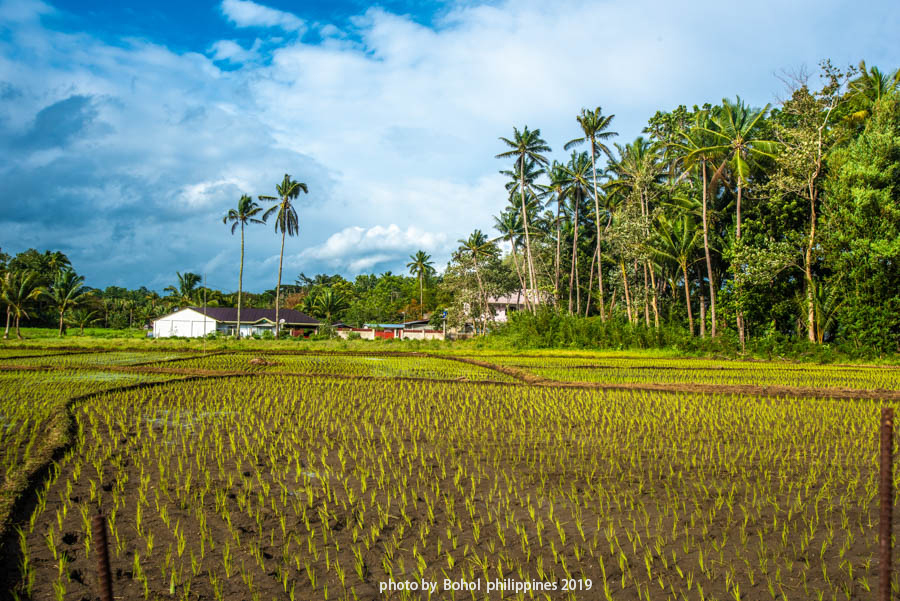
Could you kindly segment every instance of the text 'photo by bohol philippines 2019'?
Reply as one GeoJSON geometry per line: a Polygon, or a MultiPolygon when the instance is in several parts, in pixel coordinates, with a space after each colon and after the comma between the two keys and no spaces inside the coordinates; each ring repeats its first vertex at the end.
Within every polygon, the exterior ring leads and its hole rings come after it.
{"type": "Polygon", "coordinates": [[[439,0],[212,0],[151,2],[82,0],[0,0],[0,594],[0,601],[891,601],[900,597],[900,247],[900,4],[891,1],[722,3],[709,0],[439,0]]]}

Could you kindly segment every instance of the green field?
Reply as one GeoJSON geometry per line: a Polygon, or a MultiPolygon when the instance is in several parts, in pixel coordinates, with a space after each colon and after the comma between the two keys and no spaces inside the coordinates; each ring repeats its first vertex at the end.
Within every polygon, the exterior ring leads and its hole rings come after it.
{"type": "MultiPolygon", "coordinates": [[[[4,586],[21,599],[95,598],[95,548],[89,518],[100,509],[107,517],[116,596],[130,599],[414,599],[409,591],[380,591],[386,581],[482,581],[481,592],[437,591],[432,599],[502,598],[485,590],[488,580],[555,583],[558,589],[533,593],[538,599],[870,599],[876,586],[878,442],[876,431],[881,406],[898,406],[898,370],[889,367],[833,366],[641,356],[630,353],[403,353],[296,352],[278,345],[267,351],[129,350],[111,344],[110,350],[35,356],[41,349],[0,349],[0,437],[4,475],[4,528],[12,542],[2,549],[4,586]]],[[[508,593],[503,598],[531,599],[528,593],[508,593]]]]}

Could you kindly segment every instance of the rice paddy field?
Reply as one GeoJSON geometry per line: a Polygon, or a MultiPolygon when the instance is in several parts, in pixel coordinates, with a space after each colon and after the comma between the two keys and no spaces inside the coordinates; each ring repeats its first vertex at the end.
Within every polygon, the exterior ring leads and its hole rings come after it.
{"type": "Polygon", "coordinates": [[[0,430],[4,535],[0,559],[0,594],[12,599],[94,599],[99,597],[91,518],[102,510],[108,533],[114,596],[123,599],[339,599],[419,599],[874,600],[877,587],[879,412],[900,402],[900,370],[890,367],[808,365],[644,357],[622,354],[570,356],[385,353],[110,351],[79,352],[0,349],[0,430]]]}

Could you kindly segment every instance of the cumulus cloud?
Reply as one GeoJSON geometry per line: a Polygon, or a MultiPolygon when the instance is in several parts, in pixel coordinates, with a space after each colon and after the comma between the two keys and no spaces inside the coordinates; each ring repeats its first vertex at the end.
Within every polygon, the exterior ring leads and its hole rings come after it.
{"type": "Polygon", "coordinates": [[[307,249],[287,260],[291,265],[301,268],[305,265],[323,266],[334,270],[354,272],[371,272],[377,267],[394,266],[401,260],[420,249],[433,253],[446,254],[448,239],[447,234],[442,232],[429,232],[412,225],[404,229],[394,223],[387,226],[377,225],[370,227],[351,226],[329,236],[324,243],[307,249]]]}
{"type": "Polygon", "coordinates": [[[277,27],[286,31],[302,33],[305,29],[304,21],[293,14],[275,9],[247,0],[223,0],[219,8],[227,19],[239,27],[277,27]]]}

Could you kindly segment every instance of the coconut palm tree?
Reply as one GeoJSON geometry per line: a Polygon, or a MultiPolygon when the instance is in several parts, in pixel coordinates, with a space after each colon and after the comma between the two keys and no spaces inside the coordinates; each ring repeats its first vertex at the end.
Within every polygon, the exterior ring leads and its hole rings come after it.
{"type": "MultiPolygon", "coordinates": [[[[650,203],[659,185],[664,181],[665,165],[659,147],[643,137],[638,137],[631,143],[624,146],[616,145],[620,158],[612,164],[611,169],[617,177],[609,183],[608,188],[624,191],[630,198],[639,202],[641,216],[643,220],[645,238],[650,235],[645,225],[650,216],[650,203]]],[[[653,309],[655,325],[659,327],[659,318],[656,291],[655,274],[651,262],[644,260],[644,307],[645,323],[649,325],[649,299],[653,309]],[[652,295],[647,293],[652,289],[652,295]]]]}
{"type": "Polygon", "coordinates": [[[859,75],[849,83],[849,97],[854,103],[858,109],[849,115],[849,119],[857,124],[864,121],[871,113],[876,102],[893,91],[900,88],[900,69],[887,73],[881,71],[877,66],[867,67],[865,61],[861,61],[859,65],[859,75]]]}
{"type": "Polygon", "coordinates": [[[63,337],[64,317],[65,312],[76,307],[83,302],[89,293],[84,290],[84,276],[78,276],[73,270],[60,270],[57,274],[54,281],[47,293],[52,306],[59,312],[59,328],[58,335],[63,337]]]}
{"type": "Polygon", "coordinates": [[[68,317],[69,323],[80,328],[79,334],[83,336],[85,326],[97,320],[98,312],[99,311],[86,308],[77,308],[70,311],[68,317]]]}
{"type": "Polygon", "coordinates": [[[715,194],[715,187],[728,161],[723,159],[717,169],[708,169],[710,163],[714,166],[722,157],[722,153],[716,149],[714,142],[706,132],[716,126],[711,122],[708,111],[703,110],[695,114],[692,127],[687,131],[680,132],[684,141],[676,146],[687,153],[681,159],[686,172],[695,172],[701,179],[701,218],[710,307],[711,335],[714,339],[717,335],[716,301],[717,297],[710,250],[709,229],[709,206],[710,196],[715,194]],[[709,180],[708,175],[712,176],[709,180]]]}
{"type": "Polygon", "coordinates": [[[615,115],[603,116],[601,106],[591,111],[583,108],[580,116],[576,117],[584,135],[567,142],[563,148],[567,151],[576,146],[586,142],[590,142],[591,154],[591,165],[595,214],[595,222],[597,226],[597,232],[595,254],[599,270],[599,286],[601,309],[601,322],[605,319],[601,248],[599,194],[597,179],[596,156],[600,151],[605,153],[611,162],[612,156],[609,148],[605,145],[604,141],[618,135],[617,132],[605,131],[610,125],[615,115]]]}
{"type": "Polygon", "coordinates": [[[277,203],[265,212],[262,220],[267,221],[270,216],[275,214],[275,232],[281,231],[282,235],[275,305],[276,316],[275,339],[279,337],[280,323],[279,318],[280,294],[285,238],[286,234],[292,236],[299,234],[299,221],[297,213],[292,201],[298,197],[300,192],[308,193],[308,188],[306,184],[292,180],[289,174],[285,174],[282,182],[276,186],[277,196],[260,195],[258,199],[277,203]]]}
{"type": "MultiPolygon", "coordinates": [[[[524,292],[526,288],[524,279],[524,275],[519,265],[518,260],[517,248],[521,245],[524,238],[524,231],[521,216],[516,206],[511,205],[501,212],[499,217],[494,216],[494,228],[501,234],[500,239],[510,243],[511,247],[511,252],[517,275],[521,288],[524,292]]],[[[529,305],[528,294],[525,294],[524,299],[527,308],[529,305]]]]}
{"type": "Polygon", "coordinates": [[[473,261],[473,265],[477,283],[479,288],[479,294],[483,304],[483,315],[487,315],[489,319],[493,320],[480,272],[479,259],[485,260],[497,255],[497,248],[493,240],[488,239],[486,235],[478,228],[466,239],[459,239],[458,241],[461,246],[456,252],[460,255],[469,255],[473,261]]]}
{"type": "Polygon", "coordinates": [[[741,211],[742,189],[746,186],[752,164],[764,158],[774,159],[779,143],[772,140],[766,140],[756,137],[760,132],[764,124],[764,120],[770,106],[768,104],[761,109],[753,109],[744,104],[739,96],[734,103],[724,98],[722,105],[713,112],[712,120],[716,127],[706,129],[706,133],[714,139],[714,144],[711,150],[721,152],[728,157],[728,167],[734,178],[736,185],[736,239],[741,240],[741,211]]]}
{"type": "Polygon", "coordinates": [[[591,185],[590,181],[592,167],[587,152],[579,152],[573,151],[569,161],[563,168],[562,194],[571,204],[573,215],[573,242],[570,272],[568,307],[569,312],[573,313],[573,287],[574,285],[576,309],[574,313],[581,313],[579,272],[577,258],[580,215],[580,207],[590,196],[591,185]]]}
{"type": "Polygon", "coordinates": [[[525,181],[526,162],[530,160],[542,166],[548,166],[548,160],[542,153],[552,151],[545,141],[540,136],[540,129],[530,130],[526,125],[521,132],[514,127],[513,140],[503,137],[498,138],[511,149],[495,156],[498,158],[515,158],[519,164],[521,208],[525,233],[526,256],[529,273],[529,284],[532,292],[525,293],[533,293],[536,289],[535,273],[526,204],[527,197],[525,181]]]}
{"type": "MultiPolygon", "coordinates": [[[[713,113],[712,120],[716,127],[706,129],[706,133],[714,139],[714,145],[709,149],[714,152],[719,151],[726,155],[729,169],[736,184],[736,223],[735,240],[740,242],[741,238],[742,211],[741,213],[742,191],[747,183],[752,164],[764,159],[774,160],[778,147],[778,142],[758,138],[764,124],[764,120],[769,108],[768,104],[761,109],[751,109],[737,96],[735,103],[723,98],[722,104],[713,113]]],[[[745,327],[742,308],[738,308],[737,317],[739,339],[743,351],[745,344],[745,327]]]]}
{"type": "Polygon", "coordinates": [[[240,226],[241,236],[241,247],[237,304],[237,324],[235,334],[236,338],[240,338],[242,300],[242,281],[244,258],[244,230],[246,225],[251,224],[263,224],[264,221],[255,217],[264,210],[249,196],[244,193],[239,200],[236,208],[230,209],[223,219],[223,223],[232,222],[231,233],[234,234],[237,227],[240,226]]]}
{"type": "Polygon", "coordinates": [[[202,276],[196,273],[186,272],[183,274],[176,272],[179,287],[169,286],[163,289],[171,294],[171,301],[182,307],[188,306],[194,303],[198,285],[202,280],[202,276]]]}
{"type": "Polygon", "coordinates": [[[424,279],[435,272],[430,256],[422,250],[418,250],[415,255],[410,255],[411,262],[406,265],[410,270],[411,274],[419,280],[420,294],[420,319],[423,315],[424,299],[424,279]]]}
{"type": "MultiPolygon", "coordinates": [[[[18,339],[23,339],[20,330],[20,322],[22,317],[29,317],[28,313],[35,301],[45,293],[45,288],[39,285],[40,277],[38,273],[33,271],[20,271],[10,270],[5,273],[2,288],[0,288],[0,298],[9,308],[11,313],[15,318],[15,331],[18,339]]],[[[8,321],[7,328],[3,338],[8,339],[8,321]]]]}
{"type": "Polygon", "coordinates": [[[690,281],[688,275],[688,267],[694,260],[694,256],[702,236],[702,231],[688,214],[682,213],[673,217],[668,217],[663,213],[656,219],[652,238],[645,248],[656,261],[665,260],[674,262],[680,269],[683,277],[685,292],[685,299],[690,330],[692,337],[694,333],[694,327],[690,293],[690,281]]]}
{"type": "Polygon", "coordinates": [[[328,287],[319,291],[312,303],[312,308],[315,313],[324,318],[330,323],[336,317],[349,306],[349,303],[344,295],[338,290],[328,287]]]}

